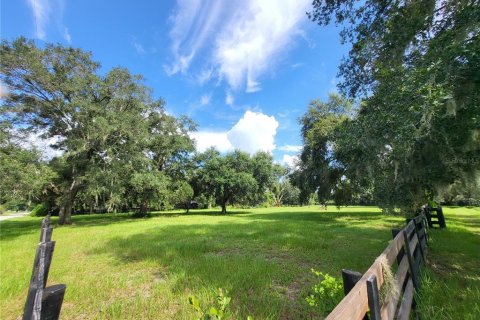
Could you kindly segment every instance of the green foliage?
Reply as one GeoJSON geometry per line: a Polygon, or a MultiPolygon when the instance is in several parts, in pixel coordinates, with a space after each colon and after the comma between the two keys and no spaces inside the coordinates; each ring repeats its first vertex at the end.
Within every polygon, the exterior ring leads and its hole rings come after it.
{"type": "Polygon", "coordinates": [[[296,205],[300,204],[300,190],[298,187],[291,185],[289,178],[284,177],[281,181],[277,181],[272,184],[271,189],[271,200],[272,204],[276,206],[287,205],[296,205]]]}
{"type": "Polygon", "coordinates": [[[194,193],[193,189],[190,185],[190,184],[185,181],[182,181],[176,185],[175,190],[172,194],[171,197],[171,201],[172,201],[174,205],[180,206],[185,209],[188,214],[190,207],[190,202],[192,201],[194,193]]]}
{"type": "Polygon", "coordinates": [[[323,273],[313,269],[311,270],[321,281],[312,287],[312,292],[306,299],[310,306],[319,308],[323,314],[327,314],[333,310],[343,297],[343,285],[341,281],[331,276],[327,273],[323,273]]]}
{"type": "MultiPolygon", "coordinates": [[[[336,153],[338,161],[346,166],[345,176],[352,181],[351,188],[356,192],[369,191],[374,201],[388,211],[398,208],[405,212],[410,212],[435,196],[443,188],[459,180],[464,180],[478,170],[480,159],[480,138],[478,127],[480,116],[480,54],[480,6],[477,1],[466,0],[408,1],[367,0],[359,4],[352,0],[340,1],[326,1],[314,0],[310,18],[321,25],[327,25],[333,17],[336,22],[343,25],[342,41],[352,43],[352,48],[338,70],[342,80],[339,87],[342,94],[362,101],[357,114],[354,118],[345,122],[338,132],[336,153]]],[[[321,132],[315,136],[323,137],[321,132]]]]}
{"type": "Polygon", "coordinates": [[[204,311],[200,306],[200,301],[192,296],[188,298],[189,304],[193,306],[200,315],[199,320],[218,320],[227,319],[229,315],[227,308],[231,300],[231,298],[227,296],[229,291],[225,291],[219,287],[215,306],[208,308],[204,311]]]}
{"type": "Polygon", "coordinates": [[[0,203],[4,204],[8,207],[17,208],[25,208],[30,206],[32,202],[39,202],[48,184],[55,176],[55,174],[40,157],[40,153],[36,150],[31,150],[23,148],[14,138],[12,134],[12,130],[7,123],[0,123],[0,160],[0,199],[0,203]]]}
{"type": "Polygon", "coordinates": [[[304,145],[300,157],[299,167],[290,176],[292,183],[300,189],[301,203],[307,203],[310,194],[315,193],[320,204],[324,205],[333,198],[340,199],[342,198],[338,195],[344,191],[340,182],[344,173],[344,167],[336,158],[336,131],[343,122],[347,120],[353,102],[335,94],[331,94],[327,102],[323,102],[318,100],[313,100],[310,104],[307,113],[300,119],[302,135],[304,145]]]}
{"type": "Polygon", "coordinates": [[[37,204],[32,210],[30,214],[32,216],[37,217],[42,216],[46,216],[48,213],[48,208],[43,204],[37,204]]]}
{"type": "MultiPolygon", "coordinates": [[[[1,60],[1,81],[9,88],[9,94],[2,100],[1,121],[2,128],[10,124],[27,132],[41,133],[43,138],[54,138],[58,141],[52,147],[64,151],[63,156],[52,160],[50,165],[57,177],[48,177],[48,195],[60,208],[60,224],[69,223],[71,213],[74,207],[101,205],[114,212],[121,208],[139,206],[142,216],[151,207],[158,204],[170,190],[169,179],[177,181],[186,179],[185,158],[195,149],[188,133],[196,127],[187,117],[176,118],[165,113],[163,100],[153,100],[150,89],[144,86],[141,76],[131,74],[128,70],[119,67],[99,75],[99,64],[92,60],[91,54],[78,49],[49,44],[39,49],[33,41],[20,38],[11,42],[3,41],[0,50],[1,60]]],[[[2,166],[16,164],[9,158],[2,157],[2,166]]],[[[43,181],[33,175],[29,175],[35,181],[43,181]]],[[[20,189],[29,191],[27,186],[20,189]]]]}
{"type": "Polygon", "coordinates": [[[278,167],[273,164],[273,159],[270,155],[263,153],[258,153],[252,157],[247,153],[237,150],[222,156],[214,149],[210,149],[196,156],[197,169],[194,174],[193,182],[197,194],[204,194],[206,198],[213,197],[218,205],[222,206],[222,213],[226,214],[226,204],[235,204],[246,205],[259,204],[265,200],[263,198],[267,190],[275,180],[278,167]]]}

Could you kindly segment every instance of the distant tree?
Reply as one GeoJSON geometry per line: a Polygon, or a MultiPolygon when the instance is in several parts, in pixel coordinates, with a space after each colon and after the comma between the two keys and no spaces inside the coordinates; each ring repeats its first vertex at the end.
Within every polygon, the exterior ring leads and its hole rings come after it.
{"type": "Polygon", "coordinates": [[[335,192],[340,192],[337,187],[344,173],[344,165],[337,160],[335,151],[336,147],[336,131],[340,126],[348,117],[350,113],[352,102],[335,94],[331,94],[327,102],[323,102],[318,100],[313,100],[310,104],[307,113],[300,118],[301,130],[304,145],[301,152],[297,170],[291,177],[291,182],[301,190],[300,194],[302,202],[306,202],[310,194],[315,193],[320,204],[326,205],[327,201],[332,200],[335,192]]]}
{"type": "Polygon", "coordinates": [[[273,156],[269,153],[260,151],[253,155],[246,163],[251,163],[251,172],[257,183],[257,192],[253,193],[252,204],[257,205],[261,203],[265,200],[265,193],[274,185],[279,181],[280,177],[285,176],[285,168],[280,165],[273,162],[273,156]]]}
{"type": "Polygon", "coordinates": [[[271,190],[273,197],[274,205],[278,207],[282,206],[283,204],[292,205],[297,205],[301,202],[299,200],[300,190],[296,187],[291,184],[288,178],[284,178],[284,179],[277,181],[271,186],[271,190]]]}
{"type": "Polygon", "coordinates": [[[130,185],[132,186],[132,190],[130,194],[135,204],[139,206],[137,215],[143,217],[149,212],[152,206],[160,207],[162,202],[167,201],[168,195],[168,186],[169,182],[167,177],[159,171],[149,171],[147,172],[142,172],[134,173],[130,181],[130,185]]]}
{"type": "Polygon", "coordinates": [[[41,202],[42,194],[47,187],[49,183],[55,176],[55,174],[40,157],[40,151],[26,149],[12,139],[11,128],[3,127],[0,130],[0,205],[6,205],[6,207],[13,207],[17,208],[21,206],[26,208],[31,206],[32,204],[41,202]]]}
{"type": "Polygon", "coordinates": [[[240,203],[246,203],[258,189],[258,184],[253,175],[252,170],[252,165],[250,157],[248,154],[237,150],[222,157],[219,152],[213,149],[211,149],[198,156],[197,160],[199,164],[199,168],[197,172],[197,183],[201,185],[205,194],[213,196],[222,209],[222,214],[227,214],[226,208],[227,204],[240,203]]]}
{"type": "Polygon", "coordinates": [[[192,198],[193,200],[194,193],[193,189],[188,182],[184,181],[180,181],[182,182],[175,184],[174,191],[173,191],[171,196],[173,204],[182,206],[186,211],[188,214],[190,209],[192,198]]]}

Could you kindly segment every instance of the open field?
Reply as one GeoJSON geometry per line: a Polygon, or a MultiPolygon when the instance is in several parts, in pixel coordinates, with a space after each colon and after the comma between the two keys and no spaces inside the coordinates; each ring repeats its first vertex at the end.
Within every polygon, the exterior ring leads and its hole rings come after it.
{"type": "MultiPolygon", "coordinates": [[[[133,219],[124,214],[74,216],[74,225],[54,228],[53,238],[57,243],[50,272],[49,283],[67,283],[67,291],[62,311],[62,319],[140,319],[194,319],[197,313],[188,304],[188,296],[195,295],[204,307],[211,306],[216,294],[216,288],[227,289],[232,300],[230,308],[234,318],[245,318],[250,314],[255,319],[299,318],[320,317],[304,300],[315,279],[311,268],[340,277],[341,268],[365,271],[391,240],[390,228],[404,225],[403,218],[382,215],[379,209],[372,207],[350,207],[339,210],[331,206],[327,212],[316,207],[285,208],[233,210],[226,216],[221,216],[215,211],[195,211],[189,215],[178,212],[158,215],[145,219],[133,219]]],[[[434,230],[430,259],[439,267],[431,272],[431,280],[454,281],[457,290],[465,292],[462,302],[471,309],[479,301],[471,300],[480,290],[479,262],[480,258],[480,209],[445,209],[448,230],[434,230]],[[453,268],[459,272],[449,272],[453,268]]],[[[15,319],[22,311],[39,234],[40,218],[28,217],[1,222],[0,263],[0,319],[15,319]]],[[[444,315],[464,310],[452,300],[451,306],[443,310],[444,315]]],[[[435,303],[442,303],[442,296],[433,294],[435,303]]]]}

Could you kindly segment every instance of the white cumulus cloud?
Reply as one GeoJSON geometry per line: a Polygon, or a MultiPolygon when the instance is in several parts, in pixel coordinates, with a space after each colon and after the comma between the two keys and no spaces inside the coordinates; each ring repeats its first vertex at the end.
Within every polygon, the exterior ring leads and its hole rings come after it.
{"type": "Polygon", "coordinates": [[[278,122],[274,116],[269,116],[259,112],[246,111],[242,118],[229,130],[220,132],[204,131],[195,132],[191,134],[192,138],[196,141],[197,150],[201,152],[205,151],[208,147],[214,147],[222,152],[226,152],[238,149],[252,154],[259,151],[272,152],[275,148],[274,142],[278,126],[278,122]]]}
{"type": "Polygon", "coordinates": [[[234,126],[228,133],[227,136],[229,140],[235,148],[246,151],[250,153],[254,153],[258,151],[265,151],[270,152],[274,150],[275,148],[274,140],[279,123],[274,116],[268,116],[262,113],[258,113],[250,111],[246,111],[244,115],[234,126]]]}
{"type": "Polygon", "coordinates": [[[294,35],[300,35],[300,24],[305,18],[310,0],[288,0],[280,2],[273,0],[257,1],[253,0],[246,3],[236,14],[216,40],[215,58],[219,65],[219,73],[224,76],[233,88],[238,88],[246,82],[246,92],[254,92],[260,90],[259,77],[270,68],[277,55],[287,48],[294,35]]]}
{"type": "Polygon", "coordinates": [[[167,74],[172,75],[179,72],[184,73],[188,70],[201,49],[206,51],[207,61],[201,61],[211,65],[219,79],[224,79],[233,90],[243,89],[247,92],[253,92],[261,90],[260,77],[274,67],[278,57],[290,47],[293,40],[302,37],[304,33],[300,28],[305,19],[311,0],[285,0],[280,2],[273,0],[237,0],[225,1],[219,0],[206,2],[181,0],[177,0],[176,11],[169,17],[173,27],[170,32],[172,43],[171,48],[173,59],[172,63],[164,66],[167,74]]]}
{"type": "Polygon", "coordinates": [[[197,151],[202,152],[206,150],[211,147],[215,147],[218,151],[222,152],[226,152],[234,150],[234,149],[227,137],[227,133],[225,132],[201,131],[193,132],[189,135],[194,139],[196,143],[196,147],[197,151]]]}
{"type": "Polygon", "coordinates": [[[8,96],[9,92],[9,91],[6,85],[4,85],[0,80],[0,99],[1,99],[8,96]]]}

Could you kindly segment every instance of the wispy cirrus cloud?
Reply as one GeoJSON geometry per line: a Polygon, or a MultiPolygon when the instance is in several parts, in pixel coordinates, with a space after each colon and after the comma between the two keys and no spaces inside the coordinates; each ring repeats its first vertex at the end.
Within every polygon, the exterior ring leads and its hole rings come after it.
{"type": "Polygon", "coordinates": [[[131,44],[135,50],[138,55],[142,55],[146,54],[146,51],[143,46],[137,39],[136,37],[132,36],[131,39],[131,44]]]}
{"type": "Polygon", "coordinates": [[[170,37],[172,41],[171,49],[173,57],[173,63],[164,65],[164,69],[169,76],[178,73],[184,73],[190,66],[190,64],[197,53],[205,44],[212,35],[221,18],[221,13],[225,8],[226,2],[218,1],[203,2],[199,0],[177,0],[177,6],[175,11],[169,18],[172,25],[170,33],[170,37]]]}
{"type": "Polygon", "coordinates": [[[47,32],[52,21],[51,21],[53,17],[55,23],[57,31],[68,43],[71,43],[72,39],[68,28],[63,25],[63,14],[65,6],[64,0],[26,0],[28,4],[32,11],[33,17],[33,21],[35,37],[38,39],[45,41],[47,40],[47,32]]]}
{"type": "Polygon", "coordinates": [[[230,105],[228,106],[233,106],[234,102],[234,96],[230,93],[232,92],[227,92],[226,95],[225,100],[225,104],[230,105]]]}
{"type": "Polygon", "coordinates": [[[210,94],[205,94],[200,97],[200,106],[205,106],[209,104],[210,104],[211,99],[212,95],[211,92],[210,94]]]}
{"type": "Polygon", "coordinates": [[[46,30],[50,17],[50,6],[49,1],[41,0],[28,0],[28,3],[32,10],[34,17],[35,34],[37,38],[42,40],[46,40],[46,30]]]}
{"type": "Polygon", "coordinates": [[[261,77],[275,66],[278,59],[290,46],[294,39],[303,37],[304,33],[301,29],[301,25],[307,19],[305,14],[310,4],[311,0],[286,0],[279,3],[274,0],[265,0],[261,1],[251,0],[243,1],[239,0],[202,2],[198,0],[193,1],[177,0],[176,9],[170,18],[172,25],[170,33],[173,62],[163,66],[168,75],[191,72],[192,64],[201,51],[206,54],[206,61],[201,62],[211,66],[213,73],[218,79],[225,80],[233,91],[242,89],[248,92],[255,92],[261,90],[261,77]]]}

